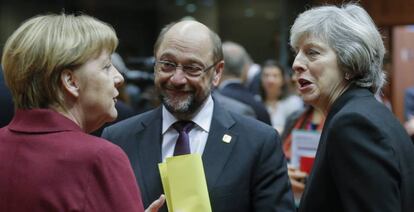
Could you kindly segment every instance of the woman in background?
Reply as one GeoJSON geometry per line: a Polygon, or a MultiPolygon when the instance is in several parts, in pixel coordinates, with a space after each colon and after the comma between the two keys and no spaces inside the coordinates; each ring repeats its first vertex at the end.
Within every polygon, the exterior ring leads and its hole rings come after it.
{"type": "Polygon", "coordinates": [[[283,131],[286,123],[286,118],[294,112],[303,109],[303,103],[299,96],[289,94],[288,83],[286,70],[279,64],[273,60],[267,60],[264,64],[262,69],[261,76],[261,85],[260,94],[263,101],[271,117],[271,122],[273,127],[279,131],[280,135],[283,131]]]}
{"type": "MultiPolygon", "coordinates": [[[[32,18],[23,23],[11,36],[5,44],[2,60],[6,82],[11,91],[15,103],[16,113],[10,124],[0,129],[0,189],[0,211],[14,212],[29,211],[64,211],[135,212],[144,211],[139,190],[127,157],[121,149],[108,141],[88,134],[105,123],[114,120],[117,116],[115,104],[118,94],[117,87],[123,83],[123,77],[112,65],[110,56],[117,47],[118,40],[114,30],[109,25],[94,18],[84,15],[45,15],[32,18]]],[[[162,205],[165,198],[161,197],[149,207],[149,211],[157,211],[162,205]]]]}
{"type": "MultiPolygon", "coordinates": [[[[291,149],[293,140],[293,134],[296,130],[316,133],[320,135],[324,125],[325,118],[322,113],[311,106],[306,105],[303,110],[297,111],[287,117],[285,129],[281,135],[283,151],[288,161],[291,161],[292,153],[291,149]]],[[[296,167],[289,163],[288,171],[289,177],[297,206],[299,202],[305,188],[305,183],[308,176],[308,171],[304,170],[300,165],[296,167]]]]}

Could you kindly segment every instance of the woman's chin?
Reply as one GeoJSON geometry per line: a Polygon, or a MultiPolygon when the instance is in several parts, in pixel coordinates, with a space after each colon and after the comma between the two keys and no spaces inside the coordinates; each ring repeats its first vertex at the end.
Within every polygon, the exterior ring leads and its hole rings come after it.
{"type": "Polygon", "coordinates": [[[118,113],[116,109],[115,109],[109,114],[108,121],[106,122],[110,122],[115,121],[118,116],[118,113]]]}
{"type": "Polygon", "coordinates": [[[303,101],[305,104],[314,106],[315,101],[316,103],[317,98],[314,97],[316,96],[310,95],[300,95],[303,100],[303,101]]]}

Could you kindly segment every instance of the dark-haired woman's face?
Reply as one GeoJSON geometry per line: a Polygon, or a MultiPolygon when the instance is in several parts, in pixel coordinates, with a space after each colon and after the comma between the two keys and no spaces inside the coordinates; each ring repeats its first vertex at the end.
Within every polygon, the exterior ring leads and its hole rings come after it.
{"type": "Polygon", "coordinates": [[[277,67],[273,66],[264,68],[263,71],[261,81],[262,79],[262,85],[266,95],[270,95],[277,98],[281,95],[282,89],[284,82],[282,71],[277,67]]]}

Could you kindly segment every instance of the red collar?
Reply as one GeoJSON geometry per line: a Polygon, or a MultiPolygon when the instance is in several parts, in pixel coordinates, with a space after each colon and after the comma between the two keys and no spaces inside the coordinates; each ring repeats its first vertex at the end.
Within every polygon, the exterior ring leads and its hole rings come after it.
{"type": "Polygon", "coordinates": [[[50,109],[32,109],[24,110],[18,109],[8,127],[10,130],[14,131],[30,133],[60,132],[61,131],[82,131],[80,127],[76,123],[57,112],[50,109]]]}

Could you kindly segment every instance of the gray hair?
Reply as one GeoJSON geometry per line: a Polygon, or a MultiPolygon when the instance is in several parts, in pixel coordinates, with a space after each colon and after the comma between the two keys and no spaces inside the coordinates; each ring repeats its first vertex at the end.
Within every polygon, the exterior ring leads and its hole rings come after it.
{"type": "Polygon", "coordinates": [[[359,86],[368,88],[375,93],[379,92],[382,87],[385,83],[385,74],[382,67],[385,50],[382,38],[372,19],[362,7],[354,3],[349,3],[338,7],[329,5],[313,8],[304,12],[297,17],[291,29],[290,44],[293,47],[297,46],[300,39],[307,36],[313,36],[326,41],[331,48],[336,52],[339,66],[346,76],[350,76],[350,81],[359,86]]]}
{"type": "Polygon", "coordinates": [[[245,49],[240,45],[234,42],[228,41],[227,41],[223,43],[223,49],[225,66],[224,67],[224,74],[239,77],[241,77],[243,73],[243,70],[245,66],[249,61],[248,55],[245,49]]]}

